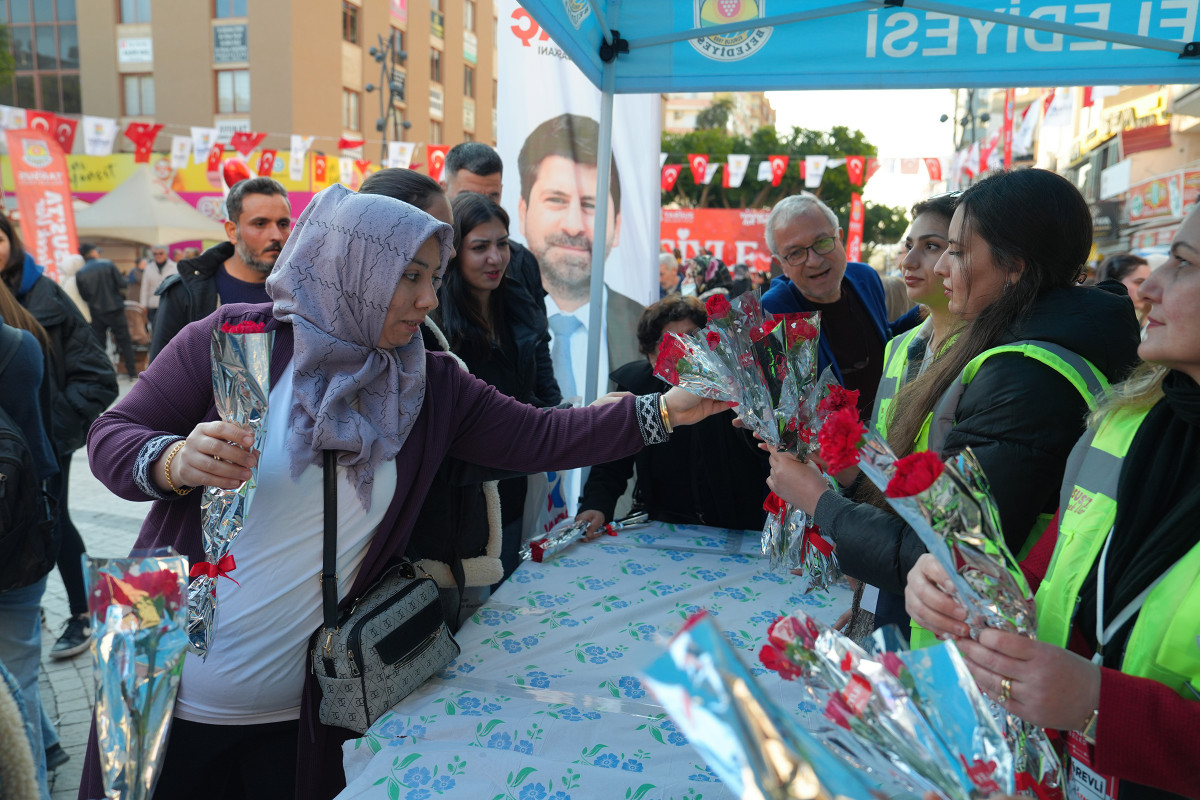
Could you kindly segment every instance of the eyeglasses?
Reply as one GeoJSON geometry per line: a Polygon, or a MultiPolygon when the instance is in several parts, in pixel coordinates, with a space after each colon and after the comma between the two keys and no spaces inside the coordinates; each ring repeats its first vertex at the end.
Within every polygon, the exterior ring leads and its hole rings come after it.
{"type": "Polygon", "coordinates": [[[780,256],[781,260],[791,266],[795,267],[803,265],[808,259],[808,251],[812,251],[817,255],[826,255],[833,251],[837,239],[833,236],[825,236],[818,239],[809,246],[795,248],[785,255],[780,256]]]}

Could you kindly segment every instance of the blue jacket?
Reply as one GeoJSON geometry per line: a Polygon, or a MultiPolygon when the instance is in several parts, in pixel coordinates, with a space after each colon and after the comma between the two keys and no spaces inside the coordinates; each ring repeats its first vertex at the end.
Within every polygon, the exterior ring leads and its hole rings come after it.
{"type": "MultiPolygon", "coordinates": [[[[846,283],[862,302],[873,322],[872,330],[878,338],[881,348],[892,337],[912,328],[920,321],[919,308],[914,308],[893,322],[888,321],[884,291],[881,280],[874,269],[865,264],[857,262],[848,262],[845,274],[846,283]]],[[[773,280],[770,288],[761,298],[763,310],[775,314],[806,312],[817,310],[815,305],[805,298],[790,280],[783,274],[773,280]]],[[[822,327],[819,342],[817,371],[819,375],[827,366],[831,366],[838,383],[843,382],[840,370],[833,358],[833,349],[822,327]]]]}

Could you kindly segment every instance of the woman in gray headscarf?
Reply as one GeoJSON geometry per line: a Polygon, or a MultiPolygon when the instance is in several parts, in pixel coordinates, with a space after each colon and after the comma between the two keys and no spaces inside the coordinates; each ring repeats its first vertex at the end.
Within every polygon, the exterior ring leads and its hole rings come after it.
{"type": "MultiPolygon", "coordinates": [[[[176,798],[246,795],[257,798],[330,797],[344,784],[337,744],[350,733],[322,726],[316,719],[317,688],[305,668],[306,643],[322,617],[318,581],[322,548],[321,451],[338,450],[339,509],[338,576],[343,607],[359,596],[404,549],[436,468],[447,455],[494,468],[525,472],[564,469],[619,459],[666,437],[670,425],[692,423],[726,407],[676,390],[647,398],[624,397],[603,406],[545,412],[519,403],[463,372],[446,354],[425,352],[417,329],[437,304],[436,289],[452,249],[452,228],[411,206],[380,195],[358,195],[335,185],[316,195],[297,223],[266,286],[274,304],[225,306],[177,335],[123,400],[94,424],[88,442],[92,470],[114,493],[132,500],[155,500],[135,547],[173,546],[195,562],[202,560],[198,485],[237,487],[259,463],[256,498],[233,550],[238,582],[221,582],[221,631],[206,661],[186,660],[170,742],[156,796],[176,798]],[[211,391],[209,336],[216,325],[257,322],[274,333],[267,436],[261,454],[251,453],[249,433],[217,418],[211,391]],[[296,762],[295,784],[286,764],[296,762]]],[[[81,797],[101,796],[93,744],[88,751],[81,797]]]]}

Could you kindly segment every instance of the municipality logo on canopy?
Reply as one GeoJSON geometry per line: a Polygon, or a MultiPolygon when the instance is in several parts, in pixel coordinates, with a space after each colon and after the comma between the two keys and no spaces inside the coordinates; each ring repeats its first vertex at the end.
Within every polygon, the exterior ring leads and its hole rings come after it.
{"type": "MultiPolygon", "coordinates": [[[[702,55],[712,60],[725,62],[745,59],[760,49],[768,41],[773,29],[769,27],[762,27],[730,32],[690,40],[690,44],[702,55]]],[[[694,23],[698,28],[720,26],[762,18],[765,14],[765,0],[694,0],[694,23]]]]}

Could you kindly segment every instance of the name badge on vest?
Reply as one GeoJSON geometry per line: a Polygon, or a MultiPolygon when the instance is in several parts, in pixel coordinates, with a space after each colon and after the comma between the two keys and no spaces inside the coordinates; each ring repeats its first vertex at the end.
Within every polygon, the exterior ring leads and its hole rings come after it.
{"type": "Polygon", "coordinates": [[[1092,769],[1093,749],[1080,735],[1076,730],[1069,734],[1068,745],[1069,763],[1067,799],[1072,800],[1116,800],[1119,788],[1119,779],[1101,774],[1092,769]]]}

